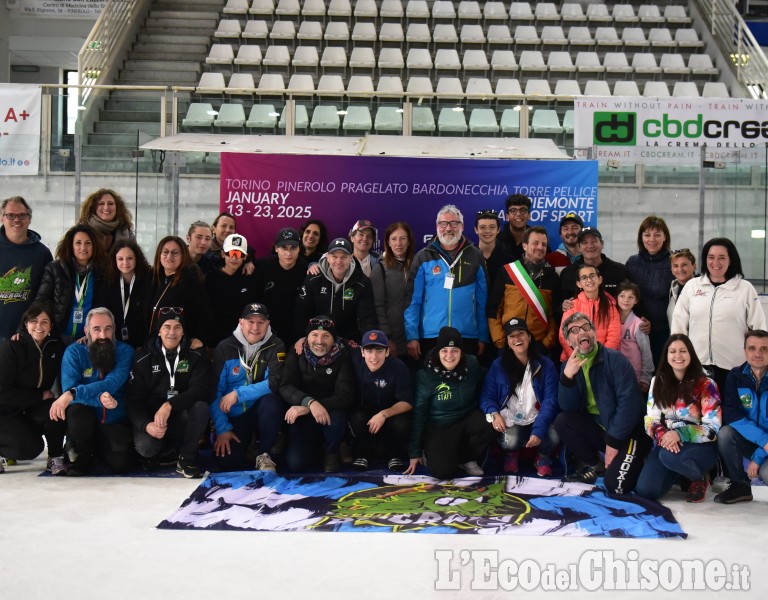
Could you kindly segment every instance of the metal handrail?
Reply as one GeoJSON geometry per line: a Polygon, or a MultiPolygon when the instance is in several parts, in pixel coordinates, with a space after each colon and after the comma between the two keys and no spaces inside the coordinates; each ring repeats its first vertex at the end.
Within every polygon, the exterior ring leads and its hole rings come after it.
{"type": "Polygon", "coordinates": [[[736,78],[754,98],[768,99],[768,59],[731,0],[694,0],[697,8],[709,31],[725,57],[730,59],[729,64],[736,78]]]}

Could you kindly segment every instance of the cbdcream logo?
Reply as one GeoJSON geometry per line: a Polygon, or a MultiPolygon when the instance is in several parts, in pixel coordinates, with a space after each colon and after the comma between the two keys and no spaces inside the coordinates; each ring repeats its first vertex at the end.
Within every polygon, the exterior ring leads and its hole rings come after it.
{"type": "Polygon", "coordinates": [[[637,114],[633,112],[594,112],[594,118],[593,141],[594,145],[636,145],[636,132],[637,114]]]}

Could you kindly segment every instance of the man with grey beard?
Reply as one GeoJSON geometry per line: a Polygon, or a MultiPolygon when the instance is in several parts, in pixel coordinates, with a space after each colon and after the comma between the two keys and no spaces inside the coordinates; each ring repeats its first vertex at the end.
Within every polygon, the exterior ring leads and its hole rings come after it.
{"type": "Polygon", "coordinates": [[[125,408],[124,395],[134,353],[132,347],[114,338],[114,317],[107,308],[95,308],[88,312],[85,322],[86,345],[72,344],[64,352],[61,377],[62,389],[66,390],[53,403],[50,410],[51,420],[67,420],[67,437],[73,443],[77,458],[68,468],[67,475],[85,475],[90,471],[97,456],[103,458],[111,470],[119,473],[129,471],[133,463],[133,447],[130,425],[125,408]]]}
{"type": "Polygon", "coordinates": [[[480,250],[463,236],[464,224],[462,212],[455,205],[446,205],[438,211],[436,223],[436,235],[426,247],[417,253],[411,265],[408,283],[408,299],[409,305],[404,314],[408,353],[415,361],[425,357],[434,346],[442,326],[452,326],[462,334],[466,353],[481,355],[490,339],[486,310],[488,290],[484,256],[480,250]]]}

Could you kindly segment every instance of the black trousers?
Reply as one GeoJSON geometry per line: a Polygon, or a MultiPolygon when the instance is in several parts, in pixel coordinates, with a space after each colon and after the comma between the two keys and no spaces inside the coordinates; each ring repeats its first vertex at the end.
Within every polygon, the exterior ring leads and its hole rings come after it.
{"type": "Polygon", "coordinates": [[[367,405],[359,405],[349,414],[349,423],[354,439],[354,451],[355,457],[371,458],[377,446],[381,448],[387,458],[401,458],[407,456],[406,445],[411,431],[411,412],[403,413],[386,419],[381,429],[375,434],[370,433],[367,423],[371,417],[380,412],[380,408],[367,405]]]}
{"type": "Polygon", "coordinates": [[[95,409],[79,404],[70,404],[66,411],[67,434],[80,458],[87,463],[97,457],[102,457],[111,470],[118,473],[128,472],[134,464],[134,453],[130,422],[126,420],[118,423],[105,424],[100,422],[95,409]]]}
{"type": "MultiPolygon", "coordinates": [[[[605,433],[593,416],[585,412],[562,412],[555,418],[554,426],[561,440],[576,457],[587,465],[595,465],[600,461],[598,452],[603,452],[606,446],[605,433]]],[[[608,493],[619,494],[627,494],[635,488],[646,456],[651,450],[652,440],[639,425],[629,438],[618,449],[618,455],[605,470],[604,483],[608,493]]]]}
{"type": "Polygon", "coordinates": [[[145,430],[134,427],[133,431],[135,448],[139,455],[145,458],[150,458],[169,450],[178,450],[181,458],[186,461],[193,461],[197,458],[199,440],[207,428],[209,421],[209,407],[205,402],[199,401],[180,413],[172,413],[168,420],[166,435],[161,440],[151,436],[145,430]]]}
{"type": "Polygon", "coordinates": [[[427,470],[435,477],[439,479],[449,479],[456,473],[458,465],[471,461],[480,461],[489,446],[497,436],[480,409],[474,409],[459,421],[451,424],[445,425],[433,422],[428,423],[424,435],[424,451],[427,461],[427,470]]]}
{"type": "Polygon", "coordinates": [[[50,407],[53,401],[47,401],[27,410],[8,416],[0,416],[0,455],[16,460],[31,460],[40,455],[44,448],[43,437],[48,444],[48,457],[63,456],[63,441],[67,426],[65,421],[52,421],[49,416],[50,407]]]}

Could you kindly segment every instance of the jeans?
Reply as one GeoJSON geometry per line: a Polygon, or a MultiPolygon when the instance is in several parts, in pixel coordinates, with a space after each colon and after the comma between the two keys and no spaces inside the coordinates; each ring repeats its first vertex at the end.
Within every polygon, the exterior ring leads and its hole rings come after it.
{"type": "Polygon", "coordinates": [[[356,457],[371,458],[374,452],[374,448],[378,445],[388,459],[397,457],[401,458],[407,456],[406,446],[411,428],[411,416],[410,412],[400,414],[386,419],[381,429],[375,434],[370,433],[367,423],[371,417],[380,412],[380,408],[367,405],[359,405],[349,414],[349,424],[354,437],[354,449],[356,457]]]}
{"type": "MultiPolygon", "coordinates": [[[[522,449],[530,438],[533,424],[528,425],[515,425],[506,428],[505,432],[499,436],[499,443],[503,450],[508,451],[514,451],[522,449]]],[[[553,426],[549,426],[546,437],[541,440],[540,444],[536,449],[541,456],[549,456],[559,443],[559,438],[553,426]]]]}
{"type": "Polygon", "coordinates": [[[295,472],[304,472],[313,470],[322,465],[325,454],[338,454],[339,448],[347,429],[347,412],[340,410],[328,411],[330,418],[330,425],[319,425],[311,413],[300,417],[289,427],[288,444],[285,458],[288,470],[295,472]]]}
{"type": "Polygon", "coordinates": [[[707,442],[703,443],[684,443],[677,454],[657,446],[652,451],[646,460],[636,487],[637,494],[648,499],[656,500],[666,494],[675,482],[679,480],[681,476],[693,481],[701,480],[709,470],[715,466],[717,459],[717,448],[715,443],[707,442]]]}
{"type": "Polygon", "coordinates": [[[439,479],[449,479],[456,473],[458,465],[471,461],[480,461],[495,436],[492,427],[488,424],[484,415],[479,409],[474,409],[459,421],[448,425],[431,422],[427,424],[424,436],[424,451],[427,461],[427,470],[435,477],[439,479]]]}
{"type": "MultiPolygon", "coordinates": [[[[745,457],[751,457],[758,446],[747,440],[733,427],[727,425],[722,427],[718,433],[717,444],[721,459],[727,475],[733,483],[749,485],[750,481],[744,469],[743,462],[745,457]]],[[[759,469],[759,478],[768,486],[768,460],[764,460],[759,469]]]]}
{"type": "Polygon", "coordinates": [[[67,436],[72,442],[76,451],[80,457],[78,460],[88,464],[98,453],[103,458],[111,470],[118,473],[125,473],[133,467],[134,461],[134,451],[130,423],[126,421],[108,424],[101,423],[94,408],[80,404],[70,404],[66,410],[67,436]]]}
{"type": "Polygon", "coordinates": [[[172,412],[168,420],[168,425],[166,434],[161,440],[149,435],[145,429],[134,428],[134,442],[136,450],[142,458],[151,458],[166,450],[174,449],[179,451],[180,458],[186,461],[193,461],[197,458],[199,440],[204,433],[209,423],[209,407],[205,402],[199,401],[179,413],[172,412]]]}

